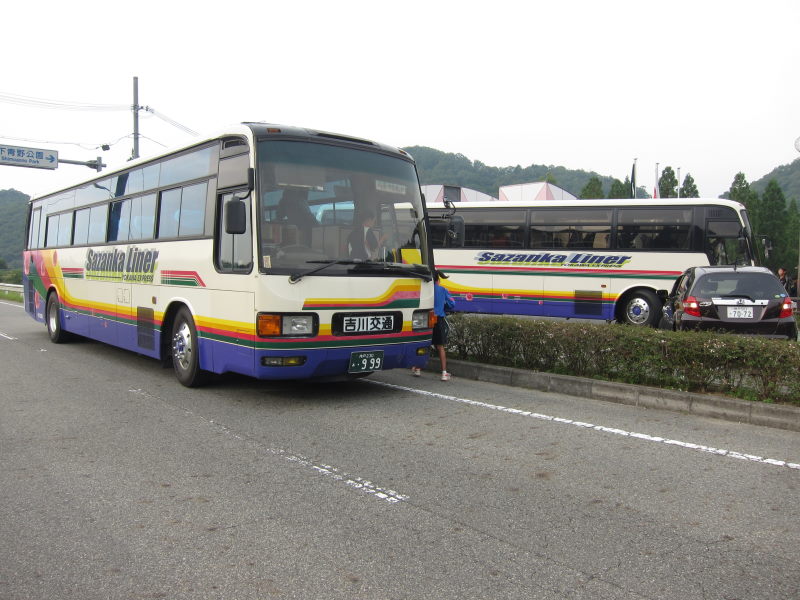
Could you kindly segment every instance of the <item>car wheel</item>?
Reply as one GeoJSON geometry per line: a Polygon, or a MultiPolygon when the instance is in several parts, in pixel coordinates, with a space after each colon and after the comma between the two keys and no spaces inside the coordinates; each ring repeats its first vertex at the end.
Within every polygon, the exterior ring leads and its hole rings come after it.
{"type": "Polygon", "coordinates": [[[636,326],[655,326],[660,318],[662,305],[655,293],[648,290],[639,290],[626,298],[621,313],[619,320],[623,323],[636,326]]]}
{"type": "Polygon", "coordinates": [[[186,307],[182,307],[177,313],[173,324],[171,342],[172,363],[178,381],[186,387],[196,387],[204,384],[208,379],[208,373],[200,369],[199,362],[199,349],[197,331],[191,313],[186,307]]]}

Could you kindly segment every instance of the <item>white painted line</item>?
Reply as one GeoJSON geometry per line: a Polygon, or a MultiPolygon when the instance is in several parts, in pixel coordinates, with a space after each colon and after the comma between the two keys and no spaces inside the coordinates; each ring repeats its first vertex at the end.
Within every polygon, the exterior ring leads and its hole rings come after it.
{"type": "MultiPolygon", "coordinates": [[[[291,454],[282,449],[265,447],[254,440],[245,437],[233,431],[225,425],[206,418],[188,409],[182,407],[183,411],[208,423],[233,438],[253,444],[271,455],[278,456],[288,461],[313,470],[317,473],[344,484],[363,493],[369,494],[392,505],[409,499],[409,497],[394,490],[377,485],[370,481],[363,478],[342,472],[338,468],[297,455],[291,454]]],[[[164,402],[163,400],[141,389],[130,389],[129,392],[133,394],[164,402]]]]}
{"type": "Polygon", "coordinates": [[[467,399],[374,380],[364,379],[363,382],[457,402],[525,417],[529,417],[541,420],[570,425],[602,432],[659,443],[736,459],[800,470],[800,464],[743,453],[731,450],[720,449],[699,444],[664,438],[647,434],[627,431],[620,429],[558,417],[512,408],[467,399]]]}
{"type": "Polygon", "coordinates": [[[2,332],[0,332],[0,337],[13,341],[18,339],[18,338],[8,335],[2,332]]]}
{"type": "Polygon", "coordinates": [[[20,308],[22,308],[22,304],[20,303],[14,303],[10,302],[0,301],[0,304],[8,306],[12,306],[20,308]]]}

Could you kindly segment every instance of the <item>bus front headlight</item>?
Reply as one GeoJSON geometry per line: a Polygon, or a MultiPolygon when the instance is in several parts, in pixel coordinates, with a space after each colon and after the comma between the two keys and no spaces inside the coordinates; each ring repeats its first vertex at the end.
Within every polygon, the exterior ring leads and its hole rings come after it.
{"type": "Polygon", "coordinates": [[[314,318],[310,315],[284,315],[282,321],[282,334],[290,336],[299,336],[312,335],[314,332],[314,318]]]}
{"type": "Polygon", "coordinates": [[[433,312],[432,310],[418,310],[413,312],[412,319],[412,330],[424,329],[428,329],[432,327],[431,319],[433,312]]]}

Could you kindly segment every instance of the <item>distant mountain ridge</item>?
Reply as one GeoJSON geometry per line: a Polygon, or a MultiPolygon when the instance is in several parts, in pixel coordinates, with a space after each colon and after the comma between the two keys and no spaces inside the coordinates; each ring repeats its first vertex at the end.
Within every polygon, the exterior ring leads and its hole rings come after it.
{"type": "Polygon", "coordinates": [[[402,148],[415,158],[422,185],[437,184],[453,185],[473,189],[497,197],[499,187],[547,180],[577,196],[593,176],[600,180],[606,195],[615,178],[601,175],[593,171],[571,170],[560,166],[532,164],[526,167],[517,166],[509,167],[490,167],[478,161],[472,161],[462,154],[446,153],[432,148],[420,146],[402,148]]]}
{"type": "Polygon", "coordinates": [[[22,267],[22,253],[24,246],[24,241],[28,196],[22,192],[13,189],[9,190],[0,190],[0,258],[4,259],[9,268],[18,269],[22,267]]]}
{"type": "MultiPolygon", "coordinates": [[[[404,148],[415,158],[422,185],[435,184],[458,185],[496,196],[501,186],[547,180],[577,196],[592,177],[596,177],[602,182],[604,193],[607,195],[614,177],[600,175],[594,171],[574,170],[552,165],[537,165],[505,167],[490,167],[478,161],[472,161],[462,154],[446,153],[423,145],[404,148]]],[[[0,258],[4,259],[10,268],[21,268],[28,195],[14,189],[0,190],[0,258]]],[[[800,201],[800,157],[789,164],[780,166],[759,179],[750,182],[751,189],[762,194],[771,179],[775,179],[782,190],[788,202],[793,198],[800,201]]],[[[737,174],[731,173],[731,183],[737,174]]]]}

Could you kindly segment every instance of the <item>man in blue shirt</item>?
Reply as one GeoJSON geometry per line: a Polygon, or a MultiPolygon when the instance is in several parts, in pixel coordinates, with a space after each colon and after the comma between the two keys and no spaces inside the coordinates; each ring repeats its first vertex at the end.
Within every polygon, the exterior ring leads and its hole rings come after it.
{"type": "MultiPolygon", "coordinates": [[[[454,300],[447,289],[440,285],[439,279],[446,279],[449,277],[437,269],[434,273],[434,313],[437,319],[433,329],[432,344],[437,351],[440,361],[442,370],[441,377],[441,381],[449,381],[451,377],[450,373],[446,369],[446,346],[449,327],[446,318],[446,314],[454,309],[454,300]]],[[[417,367],[413,367],[411,372],[416,376],[421,376],[421,370],[417,367]]]]}

